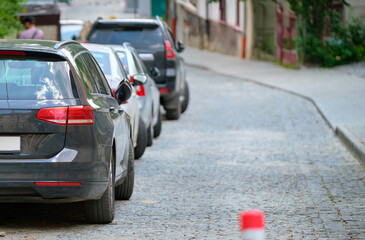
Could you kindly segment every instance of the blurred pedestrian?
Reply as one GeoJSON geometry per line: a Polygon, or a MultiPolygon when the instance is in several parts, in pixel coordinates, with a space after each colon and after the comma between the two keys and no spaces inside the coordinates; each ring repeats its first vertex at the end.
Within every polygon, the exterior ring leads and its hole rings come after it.
{"type": "Polygon", "coordinates": [[[38,39],[43,40],[44,38],[44,34],[42,30],[37,28],[36,27],[35,22],[35,18],[31,16],[26,16],[23,23],[26,28],[26,30],[22,31],[19,36],[19,39],[38,39]]]}

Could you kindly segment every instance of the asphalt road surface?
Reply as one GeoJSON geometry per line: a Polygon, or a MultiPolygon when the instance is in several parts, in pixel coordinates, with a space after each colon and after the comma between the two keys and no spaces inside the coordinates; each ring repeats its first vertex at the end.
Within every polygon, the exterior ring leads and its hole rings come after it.
{"type": "Polygon", "coordinates": [[[241,235],[238,228],[238,215],[242,210],[255,208],[263,210],[266,215],[267,239],[365,239],[365,178],[364,170],[339,141],[310,102],[296,96],[241,80],[216,74],[202,69],[188,68],[188,80],[191,91],[191,105],[178,121],[164,121],[162,134],[136,163],[135,191],[130,201],[117,201],[115,222],[107,225],[90,225],[85,223],[80,204],[0,204],[0,230],[6,233],[5,239],[240,239],[241,235]]]}

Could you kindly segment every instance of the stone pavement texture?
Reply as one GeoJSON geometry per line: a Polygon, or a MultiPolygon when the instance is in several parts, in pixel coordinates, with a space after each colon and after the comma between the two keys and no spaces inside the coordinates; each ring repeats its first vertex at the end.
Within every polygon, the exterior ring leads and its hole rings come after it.
{"type": "Polygon", "coordinates": [[[361,63],[330,69],[301,67],[300,70],[287,69],[270,62],[247,60],[243,60],[236,57],[211,52],[194,48],[187,47],[183,54],[183,56],[187,64],[198,66],[223,74],[250,80],[260,83],[292,92],[307,98],[312,101],[320,112],[350,150],[362,163],[365,167],[365,63],[361,63]]]}
{"type": "Polygon", "coordinates": [[[311,103],[302,98],[235,78],[188,67],[188,78],[191,94],[191,105],[178,121],[164,121],[162,133],[141,159],[135,162],[135,191],[130,201],[117,201],[115,222],[105,225],[84,224],[80,205],[14,204],[0,205],[0,230],[6,233],[4,240],[33,239],[55,239],[59,240],[74,239],[162,239],[200,239],[204,240],[227,239],[241,239],[237,217],[242,210],[256,208],[263,210],[266,215],[267,239],[299,240],[326,239],[330,240],[365,239],[365,172],[357,161],[345,148],[336,137],[311,103]]]}

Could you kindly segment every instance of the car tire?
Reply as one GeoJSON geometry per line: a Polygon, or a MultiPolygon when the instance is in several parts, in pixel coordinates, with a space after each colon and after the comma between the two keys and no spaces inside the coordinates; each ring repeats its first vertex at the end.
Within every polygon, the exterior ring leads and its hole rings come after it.
{"type": "Polygon", "coordinates": [[[112,222],[114,218],[115,210],[115,197],[114,180],[115,182],[114,175],[114,156],[112,153],[112,161],[110,162],[108,187],[101,198],[97,200],[91,200],[84,203],[85,216],[87,223],[98,224],[107,224],[112,222]]]}
{"type": "Polygon", "coordinates": [[[185,79],[184,83],[185,81],[184,88],[184,100],[183,100],[181,109],[181,113],[184,113],[186,111],[189,104],[189,89],[187,81],[185,79]]]}
{"type": "Polygon", "coordinates": [[[115,187],[115,198],[118,200],[129,200],[133,193],[134,183],[134,160],[132,142],[130,139],[129,154],[128,159],[127,174],[127,175],[123,183],[115,187]]]}
{"type": "Polygon", "coordinates": [[[171,120],[178,120],[180,116],[181,112],[181,104],[179,100],[178,103],[178,104],[176,109],[166,109],[166,119],[171,120]]]}
{"type": "Polygon", "coordinates": [[[154,127],[154,138],[156,138],[160,136],[162,128],[162,116],[160,108],[159,107],[158,114],[158,120],[155,126],[154,127]]]}
{"type": "Polygon", "coordinates": [[[134,149],[134,157],[135,159],[139,159],[144,154],[147,144],[147,131],[144,123],[142,119],[140,117],[139,120],[138,133],[137,140],[137,144],[135,148],[134,149]]]}
{"type": "Polygon", "coordinates": [[[147,129],[147,146],[152,146],[153,144],[154,128],[152,126],[152,122],[149,127],[147,129]]]}

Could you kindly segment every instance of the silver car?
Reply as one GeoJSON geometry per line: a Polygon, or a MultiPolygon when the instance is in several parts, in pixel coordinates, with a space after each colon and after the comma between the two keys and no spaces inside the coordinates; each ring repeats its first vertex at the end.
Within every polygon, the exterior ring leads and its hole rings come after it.
{"type": "MultiPolygon", "coordinates": [[[[98,63],[105,75],[110,86],[112,90],[116,88],[123,79],[129,79],[124,69],[117,56],[114,52],[111,47],[103,45],[93,44],[83,44],[92,54],[98,63]]],[[[132,89],[132,94],[129,100],[122,103],[121,106],[131,118],[132,139],[136,159],[140,158],[143,154],[147,145],[147,141],[145,136],[145,127],[142,126],[141,132],[138,130],[141,129],[139,121],[140,121],[139,97],[136,91],[135,86],[132,89]]],[[[141,82],[136,79],[135,85],[142,84],[145,79],[143,77],[141,82]]]]}
{"type": "MultiPolygon", "coordinates": [[[[147,79],[145,84],[136,86],[137,94],[139,95],[139,99],[140,115],[145,123],[147,127],[147,146],[152,145],[154,136],[155,138],[160,135],[162,127],[162,119],[160,107],[160,93],[155,83],[155,82],[151,76],[156,77],[159,75],[159,71],[157,68],[153,68],[148,71],[145,66],[143,62],[136,51],[130,44],[126,43],[122,45],[111,45],[113,49],[116,53],[122,63],[124,68],[126,72],[130,77],[130,79],[143,78],[147,79]]],[[[135,82],[132,83],[135,85],[135,82]]]]}

